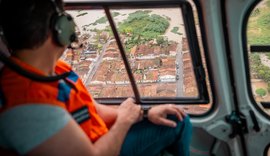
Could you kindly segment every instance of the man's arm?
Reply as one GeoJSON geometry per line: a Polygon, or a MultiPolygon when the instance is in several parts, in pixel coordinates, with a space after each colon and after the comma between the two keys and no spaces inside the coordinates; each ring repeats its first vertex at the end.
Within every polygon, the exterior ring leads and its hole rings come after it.
{"type": "Polygon", "coordinates": [[[119,154],[123,141],[130,126],[129,124],[121,124],[121,122],[116,122],[109,132],[103,136],[97,141],[94,143],[91,142],[86,135],[73,119],[62,129],[62,130],[34,149],[26,155],[33,156],[37,155],[42,156],[48,156],[46,155],[55,156],[63,155],[66,156],[73,156],[77,155],[84,156],[109,156],[107,155],[116,156],[119,154]]]}
{"type": "MultiPolygon", "coordinates": [[[[165,105],[160,105],[152,107],[149,111],[148,115],[148,119],[153,123],[158,125],[162,125],[171,127],[175,127],[176,125],[176,123],[175,122],[168,119],[167,120],[167,115],[174,115],[180,120],[178,121],[182,121],[186,114],[182,109],[177,106],[173,104],[167,104],[165,105]]],[[[112,107],[99,104],[98,102],[95,102],[95,105],[98,113],[105,122],[108,127],[111,127],[115,121],[115,120],[117,117],[117,108],[112,107]]]]}
{"type": "Polygon", "coordinates": [[[141,114],[140,111],[140,106],[134,104],[131,98],[125,101],[119,106],[118,110],[118,114],[114,124],[109,131],[109,132],[104,135],[94,143],[91,142],[86,135],[79,126],[72,118],[64,128],[63,128],[56,134],[35,148],[30,152],[26,155],[48,155],[52,156],[65,155],[65,156],[78,155],[85,156],[83,155],[94,156],[118,156],[125,137],[128,131],[132,124],[138,121],[141,114]]]}
{"type": "Polygon", "coordinates": [[[118,111],[117,107],[112,106],[108,106],[100,104],[99,103],[95,101],[95,104],[98,115],[102,118],[105,123],[109,128],[114,124],[117,117],[118,111]]]}

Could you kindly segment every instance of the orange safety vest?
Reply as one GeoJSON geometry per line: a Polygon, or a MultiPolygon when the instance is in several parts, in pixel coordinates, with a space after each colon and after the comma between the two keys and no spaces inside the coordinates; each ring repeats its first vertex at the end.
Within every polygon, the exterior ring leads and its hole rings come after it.
{"type": "MultiPolygon", "coordinates": [[[[32,103],[39,104],[47,104],[61,107],[69,112],[76,121],[87,135],[92,142],[94,142],[100,137],[105,134],[108,130],[107,126],[97,113],[96,109],[94,105],[93,100],[77,74],[74,73],[71,69],[71,67],[62,61],[58,61],[55,70],[56,74],[60,74],[62,73],[71,71],[71,73],[65,80],[61,80],[53,82],[38,82],[22,76],[7,67],[3,68],[0,79],[1,91],[4,97],[1,98],[3,104],[0,109],[0,113],[9,109],[16,106],[32,103]]],[[[15,58],[11,59],[18,64],[23,68],[27,70],[35,73],[44,75],[42,72],[29,65],[26,64],[15,58]]]]}

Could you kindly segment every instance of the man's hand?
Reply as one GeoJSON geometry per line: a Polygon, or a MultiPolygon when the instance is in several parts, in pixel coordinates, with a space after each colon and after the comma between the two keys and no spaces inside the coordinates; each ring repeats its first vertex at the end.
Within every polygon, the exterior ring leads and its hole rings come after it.
{"type": "Polygon", "coordinates": [[[161,105],[153,107],[149,110],[148,115],[148,119],[153,123],[158,125],[162,125],[172,127],[176,127],[177,124],[174,121],[167,119],[167,115],[175,115],[181,122],[186,115],[184,111],[180,108],[175,105],[171,104],[166,104],[168,105],[161,105]]]}
{"type": "Polygon", "coordinates": [[[140,106],[141,108],[141,106],[134,103],[135,101],[131,98],[129,98],[126,100],[119,106],[118,111],[117,120],[125,124],[130,124],[130,126],[140,120],[141,112],[140,106]]]}

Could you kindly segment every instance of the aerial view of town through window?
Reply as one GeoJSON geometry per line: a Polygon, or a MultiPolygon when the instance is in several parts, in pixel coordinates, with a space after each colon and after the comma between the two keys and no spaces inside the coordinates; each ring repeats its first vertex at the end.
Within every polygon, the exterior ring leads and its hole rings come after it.
{"type": "MultiPolygon", "coordinates": [[[[159,98],[192,97],[196,98],[199,95],[193,68],[190,51],[188,44],[181,8],[177,6],[166,8],[139,8],[111,9],[110,12],[115,24],[127,57],[141,97],[159,98]]],[[[124,64],[115,39],[105,13],[103,9],[91,9],[89,10],[70,10],[68,11],[73,17],[78,27],[78,32],[79,40],[82,45],[81,48],[65,52],[62,59],[72,65],[73,69],[78,73],[88,90],[94,98],[113,98],[130,97],[134,95],[124,64]]],[[[200,113],[207,111],[211,105],[205,105],[189,106],[196,109],[200,113]]]]}
{"type": "MultiPolygon", "coordinates": [[[[192,65],[190,53],[181,12],[181,8],[175,7],[176,8],[130,9],[119,9],[111,10],[111,14],[115,23],[127,56],[129,61],[130,66],[141,96],[144,97],[198,97],[198,91],[192,65]]],[[[64,60],[73,66],[73,68],[80,76],[89,91],[96,98],[123,97],[134,96],[124,64],[116,42],[103,9],[94,9],[92,10],[74,10],[68,11],[74,18],[79,30],[78,32],[79,40],[82,44],[82,47],[73,51],[67,51],[62,58],[64,60]]]]}
{"type": "MultiPolygon", "coordinates": [[[[127,57],[141,97],[160,98],[171,98],[180,97],[197,98],[199,94],[193,68],[191,56],[185,29],[181,8],[178,6],[166,8],[162,7],[148,8],[127,8],[111,9],[110,12],[115,24],[127,57]]],[[[134,96],[132,88],[127,74],[126,69],[106,15],[103,9],[92,9],[84,10],[69,10],[68,12],[73,16],[78,28],[78,34],[79,40],[82,45],[81,47],[72,51],[66,51],[62,59],[72,65],[73,69],[78,73],[88,90],[94,98],[117,98],[134,96]]],[[[211,101],[208,105],[200,105],[186,106],[189,112],[194,113],[202,113],[207,111],[211,106],[211,101]]],[[[199,26],[197,17],[195,17],[196,30],[199,32],[199,26]]],[[[199,41],[201,40],[200,33],[197,33],[199,41]]],[[[205,65],[204,55],[201,53],[204,64],[205,65]]],[[[208,87],[209,87],[208,77],[206,74],[208,87]]],[[[200,42],[200,48],[202,52],[203,50],[200,42]]],[[[194,16],[198,15],[194,10],[194,16]]]]}

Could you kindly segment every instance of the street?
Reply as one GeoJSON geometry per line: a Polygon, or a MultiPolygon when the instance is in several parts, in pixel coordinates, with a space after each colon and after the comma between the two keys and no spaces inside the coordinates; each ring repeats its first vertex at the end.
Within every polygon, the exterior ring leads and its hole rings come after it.
{"type": "Polygon", "coordinates": [[[96,62],[92,62],[91,66],[93,66],[88,72],[86,78],[84,82],[84,84],[90,84],[91,81],[97,70],[101,63],[106,50],[108,45],[110,44],[112,40],[109,40],[103,47],[101,52],[100,54],[96,60],[96,62]]]}
{"type": "Polygon", "coordinates": [[[179,97],[183,97],[183,90],[184,86],[182,85],[184,85],[183,80],[183,65],[182,50],[182,45],[180,42],[177,46],[176,53],[176,96],[179,97]]]}

